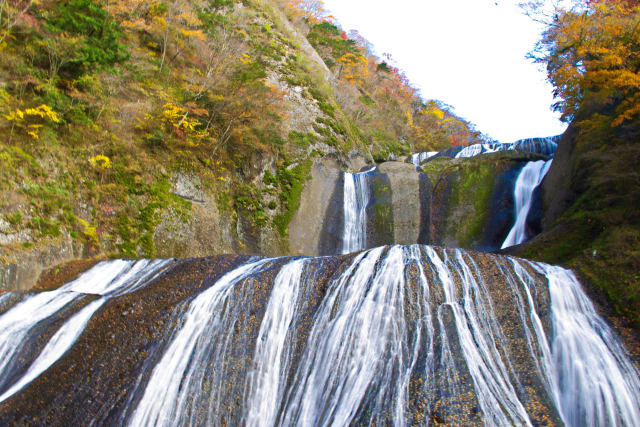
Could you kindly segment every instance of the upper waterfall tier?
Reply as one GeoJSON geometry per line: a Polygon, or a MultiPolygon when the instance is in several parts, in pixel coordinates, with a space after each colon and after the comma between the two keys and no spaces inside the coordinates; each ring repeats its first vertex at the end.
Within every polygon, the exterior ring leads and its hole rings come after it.
{"type": "Polygon", "coordinates": [[[373,189],[371,187],[369,179],[375,171],[375,167],[367,171],[353,174],[351,173],[344,173],[344,180],[343,207],[344,217],[344,227],[341,253],[346,254],[367,248],[367,209],[372,198],[373,189]]]}
{"type": "Polygon", "coordinates": [[[480,155],[504,151],[517,151],[525,153],[538,154],[550,157],[554,157],[561,135],[551,137],[522,139],[512,143],[489,143],[475,144],[467,146],[458,146],[439,152],[424,152],[412,154],[408,160],[415,165],[420,166],[425,161],[435,157],[468,158],[480,155]]]}
{"type": "Polygon", "coordinates": [[[416,245],[379,247],[355,255],[315,258],[274,258],[223,256],[201,259],[139,263],[115,261],[99,264],[72,284],[55,291],[0,300],[7,308],[0,321],[12,325],[13,334],[22,333],[24,346],[2,372],[0,419],[1,424],[64,425],[348,425],[353,424],[406,425],[446,424],[467,425],[637,425],[640,421],[640,377],[617,338],[597,314],[570,270],[508,257],[416,245]],[[49,306],[43,301],[56,301],[64,296],[70,303],[49,306]],[[47,365],[32,372],[38,360],[47,358],[47,365]]]}

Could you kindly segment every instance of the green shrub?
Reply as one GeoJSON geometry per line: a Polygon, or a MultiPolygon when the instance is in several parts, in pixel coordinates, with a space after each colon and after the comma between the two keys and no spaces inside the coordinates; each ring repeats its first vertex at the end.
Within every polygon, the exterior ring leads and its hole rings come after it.
{"type": "Polygon", "coordinates": [[[311,144],[316,143],[317,137],[312,133],[304,133],[295,131],[291,131],[288,136],[289,141],[298,146],[302,148],[307,148],[311,144]]]}
{"type": "Polygon", "coordinates": [[[119,42],[122,35],[116,22],[98,3],[92,0],[72,0],[56,2],[52,15],[48,20],[48,29],[56,33],[63,33],[80,38],[74,57],[64,67],[67,71],[80,74],[81,69],[97,65],[110,65],[130,58],[125,46],[119,42]]]}

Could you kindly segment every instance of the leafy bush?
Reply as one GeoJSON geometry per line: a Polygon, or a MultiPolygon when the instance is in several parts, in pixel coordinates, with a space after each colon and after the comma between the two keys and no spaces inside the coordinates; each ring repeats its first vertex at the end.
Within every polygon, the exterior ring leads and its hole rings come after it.
{"type": "Polygon", "coordinates": [[[94,65],[110,65],[128,59],[129,55],[124,45],[119,42],[121,35],[118,25],[102,7],[93,0],[71,0],[67,1],[57,2],[53,15],[48,21],[48,29],[57,33],[62,33],[69,36],[79,38],[73,58],[63,67],[66,71],[79,73],[81,67],[90,67],[94,65]]]}

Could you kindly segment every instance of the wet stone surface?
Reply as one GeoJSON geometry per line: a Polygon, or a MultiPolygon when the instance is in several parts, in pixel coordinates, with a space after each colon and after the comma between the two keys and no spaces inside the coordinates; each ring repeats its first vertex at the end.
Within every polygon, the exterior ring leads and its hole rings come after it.
{"type": "MultiPolygon", "coordinates": [[[[162,378],[178,373],[181,384],[166,405],[175,406],[159,424],[233,425],[248,424],[260,406],[279,425],[297,424],[304,419],[316,425],[330,419],[338,423],[390,425],[394,424],[469,425],[523,423],[538,425],[562,424],[560,413],[549,391],[548,376],[554,374],[543,366],[553,332],[549,277],[537,266],[522,260],[477,252],[417,246],[385,246],[370,251],[334,257],[268,259],[244,256],[223,256],[173,261],[140,289],[106,301],[91,319],[73,346],[30,384],[0,404],[0,423],[7,425],[125,425],[135,420],[156,420],[147,392],[162,378]],[[184,333],[195,306],[207,295],[218,299],[195,324],[195,332],[184,353],[171,353],[177,338],[184,333]],[[157,373],[155,369],[173,355],[187,362],[183,374],[178,370],[157,373]],[[221,287],[230,273],[252,266],[227,288],[221,287]],[[267,404],[250,394],[272,385],[267,404]],[[134,418],[141,407],[152,408],[146,418],[134,418]],[[290,282],[282,282],[284,271],[296,272],[290,282]],[[272,358],[268,364],[259,363],[258,354],[272,358]],[[269,304],[279,298],[277,307],[269,304]]],[[[30,354],[38,354],[57,328],[98,296],[87,296],[77,299],[34,329],[34,338],[26,341],[30,354]]],[[[31,361],[17,360],[13,378],[5,377],[7,384],[18,378],[31,361]]],[[[0,303],[13,297],[2,294],[0,303]]]]}

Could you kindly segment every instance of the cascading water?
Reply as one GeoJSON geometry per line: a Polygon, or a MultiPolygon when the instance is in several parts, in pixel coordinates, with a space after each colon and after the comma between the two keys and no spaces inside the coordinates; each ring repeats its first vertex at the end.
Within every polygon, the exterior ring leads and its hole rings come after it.
{"type": "MultiPolygon", "coordinates": [[[[183,260],[178,267],[167,267],[159,280],[149,271],[141,288],[139,273],[117,287],[127,295],[113,294],[81,330],[80,336],[57,362],[0,404],[1,423],[59,424],[194,425],[424,425],[431,424],[540,425],[544,424],[591,425],[638,425],[640,421],[640,379],[618,339],[598,315],[570,271],[557,267],[501,256],[415,245],[378,247],[355,255],[318,258],[245,259],[219,271],[220,260],[183,260]],[[116,346],[99,344],[104,325],[118,324],[132,333],[116,346]],[[159,311],[148,310],[135,319],[121,314],[123,308],[140,299],[159,311]],[[185,293],[165,308],[156,302],[167,294],[185,293]],[[71,379],[75,375],[93,385],[85,388],[71,379]]],[[[66,323],[84,323],[91,306],[98,298],[72,315],[66,323]]],[[[28,297],[10,310],[44,294],[49,300],[60,290],[28,297]]],[[[90,292],[88,276],[82,288],[90,292]]],[[[96,289],[115,289],[95,283],[96,289]]]]}
{"type": "Polygon", "coordinates": [[[526,226],[527,217],[530,210],[534,191],[542,182],[551,165],[552,160],[546,161],[527,162],[517,178],[514,191],[515,205],[515,222],[502,245],[501,249],[525,242],[530,236],[527,235],[526,226]]]}
{"type": "Polygon", "coordinates": [[[0,392],[0,403],[20,390],[47,369],[69,349],[79,336],[94,313],[111,298],[136,290],[166,266],[170,260],[143,261],[128,261],[103,262],[73,281],[55,291],[36,294],[15,305],[0,316],[0,392]],[[66,320],[46,344],[39,354],[33,354],[33,346],[48,325],[54,327],[59,315],[71,306],[82,302],[88,295],[100,296],[66,320]],[[16,373],[22,373],[16,381],[16,373]]]}
{"type": "Polygon", "coordinates": [[[368,178],[375,172],[375,167],[364,172],[356,173],[344,173],[344,188],[343,197],[344,227],[341,253],[345,254],[357,251],[366,248],[367,242],[367,215],[366,211],[369,204],[371,193],[371,189],[369,185],[368,178]]]}
{"type": "Polygon", "coordinates": [[[206,420],[206,425],[215,425],[212,419],[220,411],[222,383],[225,379],[220,369],[216,369],[224,364],[232,335],[232,329],[239,313],[231,309],[224,309],[229,304],[235,290],[234,286],[259,271],[270,260],[262,259],[244,265],[226,274],[210,288],[195,298],[186,311],[180,330],[176,332],[162,358],[154,369],[145,391],[130,421],[130,425],[175,425],[177,421],[187,425],[196,424],[199,418],[206,420]],[[207,395],[201,392],[205,381],[210,384],[207,395]],[[204,414],[197,411],[203,407],[204,414]]]}
{"type": "Polygon", "coordinates": [[[411,155],[411,163],[415,165],[416,166],[420,166],[421,163],[430,158],[438,154],[440,152],[422,152],[420,153],[416,153],[411,155]]]}
{"type": "Polygon", "coordinates": [[[533,138],[520,140],[512,143],[495,143],[475,144],[465,147],[455,155],[455,158],[466,158],[473,157],[478,155],[502,151],[518,151],[546,155],[552,158],[557,148],[557,144],[560,138],[559,136],[544,138],[533,138]]]}

